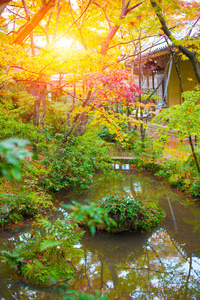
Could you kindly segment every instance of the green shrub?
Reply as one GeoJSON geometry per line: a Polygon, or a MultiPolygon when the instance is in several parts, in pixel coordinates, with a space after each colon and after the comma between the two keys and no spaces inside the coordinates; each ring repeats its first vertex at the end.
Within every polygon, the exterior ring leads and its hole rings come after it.
{"type": "Polygon", "coordinates": [[[66,187],[72,187],[78,191],[82,190],[87,189],[92,182],[93,175],[96,171],[111,172],[111,168],[110,159],[108,155],[104,146],[104,142],[99,138],[92,134],[88,135],[86,135],[79,137],[75,138],[71,138],[70,141],[64,143],[62,139],[62,135],[60,135],[60,140],[52,140],[52,145],[49,150],[49,152],[45,154],[45,157],[43,163],[47,168],[46,176],[41,180],[41,184],[42,184],[48,189],[59,190],[66,187]]]}
{"type": "Polygon", "coordinates": [[[156,139],[152,139],[151,137],[146,136],[143,142],[139,139],[135,140],[135,141],[133,144],[132,150],[135,157],[139,159],[153,163],[160,157],[161,157],[163,150],[163,142],[160,141],[156,139]]]}
{"type": "Polygon", "coordinates": [[[182,163],[173,158],[168,158],[166,157],[159,162],[160,170],[155,174],[162,176],[166,178],[169,178],[178,171],[179,174],[182,163]]]}
{"type": "Polygon", "coordinates": [[[45,195],[41,193],[32,192],[28,190],[23,192],[19,192],[18,194],[5,194],[7,193],[0,194],[0,227],[6,225],[4,224],[9,224],[24,220],[25,218],[33,216],[39,213],[44,209],[46,209],[52,207],[51,197],[49,195],[45,195]]]}
{"type": "Polygon", "coordinates": [[[180,175],[176,174],[174,174],[168,178],[168,181],[171,186],[176,187],[181,187],[182,184],[183,186],[183,182],[180,175]]]}
{"type": "Polygon", "coordinates": [[[22,118],[21,120],[20,116],[16,110],[12,110],[9,105],[6,108],[7,104],[1,104],[0,102],[0,125],[1,129],[0,134],[0,138],[1,140],[5,139],[14,138],[17,136],[19,138],[26,139],[32,143],[34,143],[37,141],[38,146],[43,146],[45,145],[44,140],[44,136],[39,130],[39,128],[30,123],[23,123],[22,118]]]}
{"type": "Polygon", "coordinates": [[[89,228],[93,236],[96,230],[105,230],[109,232],[115,232],[131,230],[135,231],[139,230],[144,231],[148,231],[154,226],[158,225],[161,220],[163,220],[165,214],[163,210],[152,203],[142,202],[137,202],[132,198],[128,196],[123,197],[119,197],[109,196],[106,200],[102,200],[97,204],[89,202],[90,205],[83,205],[79,203],[75,202],[71,205],[65,206],[70,209],[73,213],[72,215],[74,220],[80,224],[81,226],[89,228]]]}
{"type": "Polygon", "coordinates": [[[160,160],[157,164],[159,166],[159,170],[156,173],[156,175],[166,178],[171,186],[178,188],[196,197],[200,196],[200,177],[196,169],[196,166],[193,161],[193,157],[191,154],[186,161],[182,159],[172,158],[165,157],[165,158],[160,160]]]}
{"type": "Polygon", "coordinates": [[[118,197],[110,196],[105,200],[101,200],[98,206],[105,209],[110,217],[114,219],[118,225],[117,229],[111,227],[111,232],[131,230],[135,231],[139,230],[144,231],[148,231],[154,226],[158,225],[163,219],[165,214],[163,210],[152,203],[142,202],[140,201],[138,202],[134,199],[128,196],[122,197],[118,197]]]}
{"type": "Polygon", "coordinates": [[[109,129],[108,127],[104,127],[99,134],[99,135],[101,138],[102,139],[108,142],[114,142],[116,141],[115,137],[116,139],[116,134],[114,134],[110,133],[109,129]]]}
{"type": "MultiPolygon", "coordinates": [[[[190,154],[186,162],[186,165],[188,165],[194,170],[195,169],[196,171],[196,165],[193,154],[190,154]]],[[[200,164],[200,153],[197,153],[196,151],[196,155],[198,163],[200,164]]]]}

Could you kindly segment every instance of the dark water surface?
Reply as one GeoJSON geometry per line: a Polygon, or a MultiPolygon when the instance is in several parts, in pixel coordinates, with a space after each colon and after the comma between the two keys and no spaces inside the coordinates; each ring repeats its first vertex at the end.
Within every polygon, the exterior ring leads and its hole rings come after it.
{"type": "MultiPolygon", "coordinates": [[[[111,299],[149,299],[156,300],[161,299],[165,300],[172,299],[200,299],[200,211],[199,207],[187,199],[185,195],[174,191],[153,176],[135,171],[116,171],[124,175],[113,178],[106,178],[98,174],[94,183],[87,192],[80,194],[63,191],[56,196],[61,202],[68,203],[73,200],[82,202],[86,199],[94,201],[105,198],[109,195],[131,195],[137,200],[147,200],[158,204],[166,211],[166,217],[160,226],[145,234],[134,233],[112,234],[97,234],[93,238],[87,231],[78,247],[83,248],[84,254],[80,261],[75,278],[69,282],[70,288],[80,292],[94,293],[95,290],[100,290],[102,294],[107,294],[111,299]]],[[[0,264],[0,299],[61,299],[59,292],[52,289],[43,288],[38,289],[20,280],[11,268],[2,260],[0,264]]],[[[12,250],[14,246],[30,235],[31,222],[27,222],[21,227],[15,227],[0,232],[1,243],[0,249],[12,250]]],[[[62,206],[58,206],[58,210],[51,214],[51,218],[62,217],[64,211],[62,206]]]]}

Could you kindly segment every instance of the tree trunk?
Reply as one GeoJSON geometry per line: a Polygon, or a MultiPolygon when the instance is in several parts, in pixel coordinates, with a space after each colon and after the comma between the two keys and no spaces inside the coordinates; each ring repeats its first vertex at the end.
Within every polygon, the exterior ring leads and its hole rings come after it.
{"type": "Polygon", "coordinates": [[[55,6],[55,0],[49,0],[46,4],[42,5],[42,6],[39,10],[33,17],[31,20],[26,23],[26,24],[20,31],[16,37],[14,41],[14,43],[18,44],[22,44],[23,42],[30,34],[33,30],[39,23],[41,21],[51,8],[55,6]]]}
{"type": "Polygon", "coordinates": [[[81,136],[85,133],[86,129],[86,127],[88,120],[89,117],[87,112],[83,112],[79,118],[78,124],[77,125],[75,129],[73,134],[75,137],[80,136],[81,136]]]}
{"type": "Polygon", "coordinates": [[[39,125],[39,114],[41,99],[40,97],[36,97],[34,104],[34,108],[33,121],[33,125],[38,127],[39,125]]]}
{"type": "MultiPolygon", "coordinates": [[[[68,136],[74,131],[76,132],[76,136],[83,135],[81,134],[82,132],[84,133],[86,129],[86,125],[88,120],[88,116],[87,116],[86,112],[82,112],[84,113],[77,114],[74,118],[71,126],[68,131],[68,132],[65,133],[64,138],[64,142],[66,141],[68,136]],[[75,129],[77,127],[80,129],[75,129]],[[79,124],[80,121],[80,126],[79,124]],[[79,132],[80,134],[77,133],[79,132]],[[84,129],[83,127],[84,125],[84,129]]],[[[82,106],[83,108],[87,106],[93,99],[93,97],[91,100],[91,96],[92,92],[93,91],[89,90],[86,98],[82,106]]]]}
{"type": "Polygon", "coordinates": [[[200,173],[200,167],[197,156],[196,155],[193,144],[191,134],[189,137],[189,141],[192,151],[193,156],[194,158],[198,173],[200,173]]]}
{"type": "Polygon", "coordinates": [[[0,17],[5,8],[8,4],[8,3],[12,1],[10,0],[1,0],[0,3],[1,1],[0,6],[0,17]]]}
{"type": "Polygon", "coordinates": [[[107,55],[107,50],[108,52],[109,45],[114,36],[119,28],[119,26],[117,25],[113,26],[112,26],[109,31],[108,35],[104,41],[102,42],[101,49],[101,54],[103,55],[107,55]]]}
{"type": "Polygon", "coordinates": [[[41,98],[42,104],[42,113],[40,121],[40,125],[43,127],[44,127],[45,120],[47,108],[46,103],[46,88],[44,88],[41,98]]]}
{"type": "Polygon", "coordinates": [[[41,119],[43,124],[46,113],[46,95],[47,87],[46,83],[37,84],[39,83],[32,81],[34,82],[30,82],[30,86],[27,89],[28,93],[35,97],[34,107],[33,118],[33,123],[35,126],[39,126],[39,113],[41,101],[43,104],[43,111],[41,119]]]}
{"type": "MultiPolygon", "coordinates": [[[[162,26],[161,28],[168,38],[173,42],[174,39],[175,41],[175,37],[172,34],[168,27],[164,18],[164,16],[161,9],[154,0],[150,0],[152,6],[158,18],[160,23],[162,26]]],[[[187,47],[180,45],[178,47],[181,52],[188,57],[192,64],[194,72],[196,76],[198,83],[200,83],[200,67],[196,57],[196,53],[193,51],[188,50],[187,47]]]]}

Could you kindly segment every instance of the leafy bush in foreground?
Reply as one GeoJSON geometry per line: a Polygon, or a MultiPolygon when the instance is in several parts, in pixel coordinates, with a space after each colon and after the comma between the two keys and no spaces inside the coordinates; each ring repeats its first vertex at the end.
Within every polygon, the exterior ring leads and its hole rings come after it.
{"type": "Polygon", "coordinates": [[[111,227],[116,227],[116,223],[113,219],[109,217],[108,212],[103,208],[99,207],[94,203],[88,201],[89,205],[83,205],[74,201],[73,200],[73,205],[62,205],[70,209],[73,213],[73,219],[77,221],[80,226],[84,226],[88,227],[92,234],[93,236],[95,233],[96,229],[103,227],[102,228],[106,227],[109,232],[111,227]]]}
{"type": "Polygon", "coordinates": [[[27,156],[32,156],[32,153],[31,153],[25,149],[24,148],[26,145],[28,141],[24,139],[13,138],[9,138],[11,139],[4,140],[0,142],[0,177],[3,176],[7,177],[10,180],[14,179],[18,180],[21,179],[20,164],[20,160],[24,159],[27,156]]]}

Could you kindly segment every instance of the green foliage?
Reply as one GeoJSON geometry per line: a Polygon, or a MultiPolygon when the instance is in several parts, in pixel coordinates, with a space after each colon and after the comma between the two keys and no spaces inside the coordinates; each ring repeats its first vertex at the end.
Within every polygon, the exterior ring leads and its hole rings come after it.
{"type": "Polygon", "coordinates": [[[115,227],[117,225],[115,221],[111,218],[109,217],[108,213],[105,209],[104,207],[98,207],[93,203],[88,201],[89,205],[83,205],[74,201],[73,204],[74,205],[70,205],[64,206],[73,211],[73,218],[79,224],[83,226],[87,226],[91,232],[92,235],[94,236],[97,227],[98,228],[102,228],[102,229],[106,227],[108,231],[109,231],[111,227],[115,227]]]}
{"type": "Polygon", "coordinates": [[[165,214],[163,210],[152,203],[142,202],[141,201],[137,202],[135,199],[130,197],[131,196],[119,197],[110,196],[105,200],[101,200],[98,206],[107,210],[108,215],[116,221],[118,225],[118,229],[116,230],[112,228],[111,232],[117,231],[134,230],[148,231],[154,226],[158,225],[163,219],[165,214]]]}
{"type": "Polygon", "coordinates": [[[149,165],[147,161],[142,160],[138,166],[142,166],[143,168],[147,169],[152,172],[156,175],[161,176],[167,179],[170,184],[174,187],[178,188],[196,197],[200,196],[200,178],[195,166],[193,157],[191,154],[187,159],[172,157],[165,156],[158,158],[155,162],[154,166],[148,169],[149,165]]]}
{"type": "Polygon", "coordinates": [[[139,136],[137,130],[130,130],[129,132],[128,130],[124,141],[122,144],[122,146],[123,148],[131,150],[131,149],[135,149],[137,143],[140,143],[141,138],[139,136]]]}
{"type": "Polygon", "coordinates": [[[114,134],[112,128],[105,126],[98,135],[104,140],[108,142],[115,142],[119,143],[120,146],[125,149],[134,149],[136,144],[137,144],[139,140],[140,143],[140,138],[137,132],[137,130],[128,130],[128,126],[127,124],[128,120],[127,119],[125,123],[124,121],[119,125],[118,130],[119,131],[120,129],[122,136],[121,134],[121,139],[119,139],[114,131],[114,134]]]}
{"type": "Polygon", "coordinates": [[[29,190],[25,190],[15,194],[5,194],[7,193],[0,194],[0,227],[6,224],[15,223],[15,222],[24,220],[24,218],[30,217],[42,212],[42,210],[52,207],[52,203],[49,195],[45,195],[41,193],[39,193],[33,192],[29,190]]]}
{"type": "MultiPolygon", "coordinates": [[[[199,158],[199,148],[194,146],[192,141],[191,136],[199,136],[200,128],[199,116],[200,114],[200,106],[199,102],[200,96],[200,91],[198,86],[195,91],[188,91],[183,93],[184,102],[180,105],[175,105],[161,112],[153,121],[158,124],[165,124],[165,126],[160,132],[164,131],[166,132],[172,129],[176,129],[176,135],[181,139],[185,137],[189,137],[192,154],[197,168],[198,172],[200,172],[199,158]]],[[[169,180],[174,185],[181,185],[183,180],[176,180],[176,177],[169,180]]],[[[189,164],[193,170],[194,166],[194,163],[192,163],[190,158],[190,161],[188,161],[188,166],[189,164]]]]}
{"type": "Polygon", "coordinates": [[[157,158],[154,162],[150,162],[142,156],[137,158],[134,162],[134,166],[140,169],[144,169],[151,172],[156,175],[166,178],[171,185],[185,191],[189,194],[196,197],[200,197],[200,178],[193,161],[192,156],[189,157],[187,161],[181,158],[178,159],[174,157],[169,157],[165,155],[157,158]]]}
{"type": "Polygon", "coordinates": [[[196,177],[195,179],[194,177],[194,181],[193,179],[190,184],[185,184],[185,190],[193,196],[196,197],[200,197],[200,177],[196,177]]]}
{"type": "Polygon", "coordinates": [[[163,145],[164,141],[155,139],[153,139],[150,137],[146,136],[143,142],[139,139],[136,139],[134,143],[132,145],[132,149],[134,156],[138,159],[148,161],[149,163],[153,163],[162,155],[163,149],[163,145]]]}
{"type": "Polygon", "coordinates": [[[68,280],[73,275],[76,270],[75,266],[78,262],[82,253],[80,249],[75,248],[74,246],[79,240],[84,233],[77,232],[77,224],[73,222],[68,218],[64,220],[58,219],[53,223],[45,219],[39,219],[39,228],[29,237],[24,237],[22,244],[18,245],[12,253],[5,251],[1,251],[13,268],[17,268],[19,273],[23,276],[25,280],[36,285],[43,286],[54,284],[60,281],[68,280]]]}
{"type": "Polygon", "coordinates": [[[165,159],[161,160],[159,164],[160,168],[160,170],[155,174],[160,175],[161,175],[166,178],[168,178],[178,170],[180,166],[180,164],[176,159],[168,158],[165,157],[165,159]]]}
{"type": "Polygon", "coordinates": [[[145,202],[141,202],[141,207],[142,213],[141,211],[142,216],[139,221],[138,223],[138,227],[143,231],[147,231],[151,230],[152,227],[156,226],[164,219],[165,215],[165,214],[164,210],[158,207],[157,206],[157,205],[153,203],[149,203],[144,201],[145,202]]]}
{"type": "Polygon", "coordinates": [[[40,183],[41,183],[41,180],[43,180],[47,172],[47,168],[43,163],[42,157],[39,158],[41,159],[35,160],[36,159],[27,160],[24,164],[22,161],[22,178],[21,185],[25,187],[23,188],[26,189],[26,187],[32,188],[32,189],[37,191],[38,189],[39,191],[43,190],[40,183]]]}
{"type": "Polygon", "coordinates": [[[98,291],[96,291],[96,295],[92,295],[83,293],[83,295],[81,292],[81,294],[75,291],[66,291],[68,292],[63,292],[63,294],[62,299],[65,300],[69,299],[76,300],[109,300],[109,297],[105,295],[106,296],[101,296],[100,292],[98,291]]]}
{"type": "MultiPolygon", "coordinates": [[[[189,156],[186,162],[186,165],[188,165],[192,168],[195,168],[196,166],[193,155],[192,154],[190,155],[189,156]]],[[[196,155],[198,163],[200,164],[200,153],[199,153],[196,155]]]]}
{"type": "Polygon", "coordinates": [[[130,196],[126,196],[121,198],[112,196],[109,196],[105,201],[103,200],[99,203],[99,207],[104,207],[102,208],[106,209],[107,213],[113,216],[119,216],[118,224],[120,228],[124,221],[124,219],[130,218],[132,221],[136,217],[138,212],[141,208],[140,204],[132,198],[130,196]]]}
{"type": "Polygon", "coordinates": [[[30,141],[31,142],[35,142],[36,140],[39,144],[42,143],[43,136],[36,127],[29,123],[27,124],[23,122],[18,112],[12,109],[12,105],[10,108],[9,102],[5,104],[0,103],[0,125],[2,130],[0,132],[0,138],[3,139],[14,138],[12,137],[24,138],[30,141]]]}
{"type": "Polygon", "coordinates": [[[104,140],[110,142],[114,142],[116,141],[115,136],[116,138],[116,134],[110,133],[109,128],[107,127],[103,127],[100,133],[99,134],[100,137],[104,140]]]}
{"type": "Polygon", "coordinates": [[[48,189],[59,190],[66,187],[72,187],[78,191],[83,190],[88,188],[89,184],[91,184],[93,175],[96,171],[103,171],[104,173],[111,172],[110,158],[107,154],[104,146],[104,142],[99,138],[92,134],[87,134],[80,137],[72,138],[66,142],[63,142],[63,135],[59,135],[55,140],[52,139],[49,151],[45,156],[43,163],[47,168],[46,176],[44,178],[41,183],[48,189]]]}
{"type": "Polygon", "coordinates": [[[174,105],[164,110],[157,115],[152,121],[157,124],[164,124],[165,128],[159,131],[162,132],[163,130],[166,132],[172,129],[176,129],[176,135],[181,139],[189,136],[198,135],[200,131],[200,124],[199,120],[200,110],[200,104],[197,103],[200,97],[200,91],[198,86],[195,91],[190,91],[184,92],[182,96],[185,101],[180,105],[174,105]]]}
{"type": "MultiPolygon", "coordinates": [[[[1,91],[0,97],[0,101],[2,108],[4,111],[9,110],[9,113],[15,114],[16,118],[17,117],[24,122],[28,122],[32,115],[34,110],[34,103],[35,97],[28,93],[25,89],[26,88],[24,84],[17,82],[16,84],[15,80],[9,81],[11,80],[11,76],[7,76],[6,74],[2,74],[0,77],[0,83],[2,84],[3,88],[1,91]]],[[[0,73],[4,73],[6,71],[1,70],[0,73]]]]}
{"type": "Polygon", "coordinates": [[[21,178],[20,165],[20,160],[21,160],[28,156],[30,156],[33,154],[23,148],[27,145],[27,140],[22,139],[12,138],[13,139],[8,139],[0,142],[0,176],[4,176],[8,178],[10,180],[14,179],[18,180],[21,178]]]}

